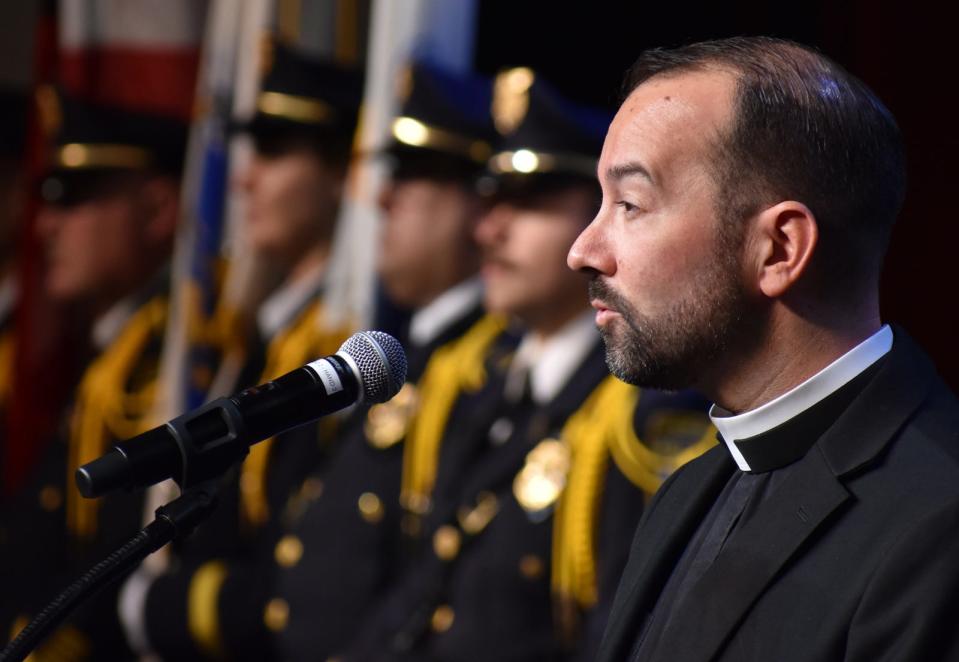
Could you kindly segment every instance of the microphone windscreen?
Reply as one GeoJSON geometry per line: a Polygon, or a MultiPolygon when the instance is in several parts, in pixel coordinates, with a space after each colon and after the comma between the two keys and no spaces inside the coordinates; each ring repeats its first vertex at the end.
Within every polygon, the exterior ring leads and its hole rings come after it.
{"type": "Polygon", "coordinates": [[[372,403],[379,403],[387,401],[399,391],[406,379],[407,361],[405,353],[400,343],[389,334],[379,331],[362,331],[354,334],[343,343],[338,353],[347,355],[357,367],[364,394],[364,401],[372,403]]]}

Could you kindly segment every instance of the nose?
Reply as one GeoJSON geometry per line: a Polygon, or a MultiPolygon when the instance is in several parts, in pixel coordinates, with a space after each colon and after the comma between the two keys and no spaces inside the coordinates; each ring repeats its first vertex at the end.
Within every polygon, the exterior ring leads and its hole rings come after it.
{"type": "Polygon", "coordinates": [[[395,198],[395,185],[391,182],[386,182],[382,187],[377,197],[377,203],[379,208],[384,214],[388,214],[394,204],[395,198]]]}
{"type": "Polygon", "coordinates": [[[475,228],[474,235],[477,242],[481,247],[489,247],[501,242],[506,235],[513,212],[509,205],[499,203],[490,208],[479,220],[475,228]]]}
{"type": "Polygon", "coordinates": [[[580,234],[574,242],[568,253],[567,260],[568,267],[575,271],[597,273],[607,276],[613,275],[616,270],[615,256],[609,248],[609,243],[605,235],[605,229],[598,215],[580,234]]]}
{"type": "Polygon", "coordinates": [[[246,164],[240,168],[234,176],[232,183],[235,188],[248,194],[254,188],[256,179],[256,173],[259,168],[260,158],[254,153],[246,164]]]}

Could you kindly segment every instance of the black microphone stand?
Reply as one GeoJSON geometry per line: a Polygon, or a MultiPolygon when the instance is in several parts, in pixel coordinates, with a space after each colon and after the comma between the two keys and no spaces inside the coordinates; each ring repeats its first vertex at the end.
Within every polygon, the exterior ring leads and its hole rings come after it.
{"type": "Polygon", "coordinates": [[[181,538],[189,533],[212,513],[216,505],[215,486],[211,481],[184,491],[178,498],[155,511],[156,518],[132,538],[74,582],[45,607],[0,653],[0,662],[20,662],[26,658],[47,634],[59,625],[76,608],[106,586],[120,579],[133,570],[147,556],[173,540],[181,538]]]}

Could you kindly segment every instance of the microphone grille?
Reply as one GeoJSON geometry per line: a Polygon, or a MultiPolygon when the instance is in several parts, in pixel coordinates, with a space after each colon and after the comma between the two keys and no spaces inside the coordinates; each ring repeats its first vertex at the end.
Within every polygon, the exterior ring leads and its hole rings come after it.
{"type": "Polygon", "coordinates": [[[339,351],[349,356],[357,366],[364,394],[364,400],[373,403],[385,402],[394,396],[399,391],[406,379],[407,361],[405,353],[400,343],[389,334],[379,331],[362,331],[354,334],[344,342],[339,351]]]}

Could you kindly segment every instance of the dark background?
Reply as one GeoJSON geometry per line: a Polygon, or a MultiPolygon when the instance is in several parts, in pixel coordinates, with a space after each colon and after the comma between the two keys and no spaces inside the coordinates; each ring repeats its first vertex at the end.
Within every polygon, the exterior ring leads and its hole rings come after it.
{"type": "Polygon", "coordinates": [[[773,3],[741,0],[711,3],[669,2],[561,2],[480,0],[475,59],[476,69],[490,75],[505,66],[530,65],[573,99],[615,109],[623,75],[642,50],[657,46],[674,46],[707,38],[762,34],[793,39],[814,46],[844,66],[874,89],[896,116],[906,141],[909,181],[906,203],[893,236],[881,286],[883,321],[900,323],[931,352],[939,368],[954,389],[959,389],[959,353],[953,350],[957,322],[955,248],[958,242],[953,191],[957,190],[959,139],[956,129],[959,40],[950,11],[919,2],[883,3],[858,1],[773,3]]]}

